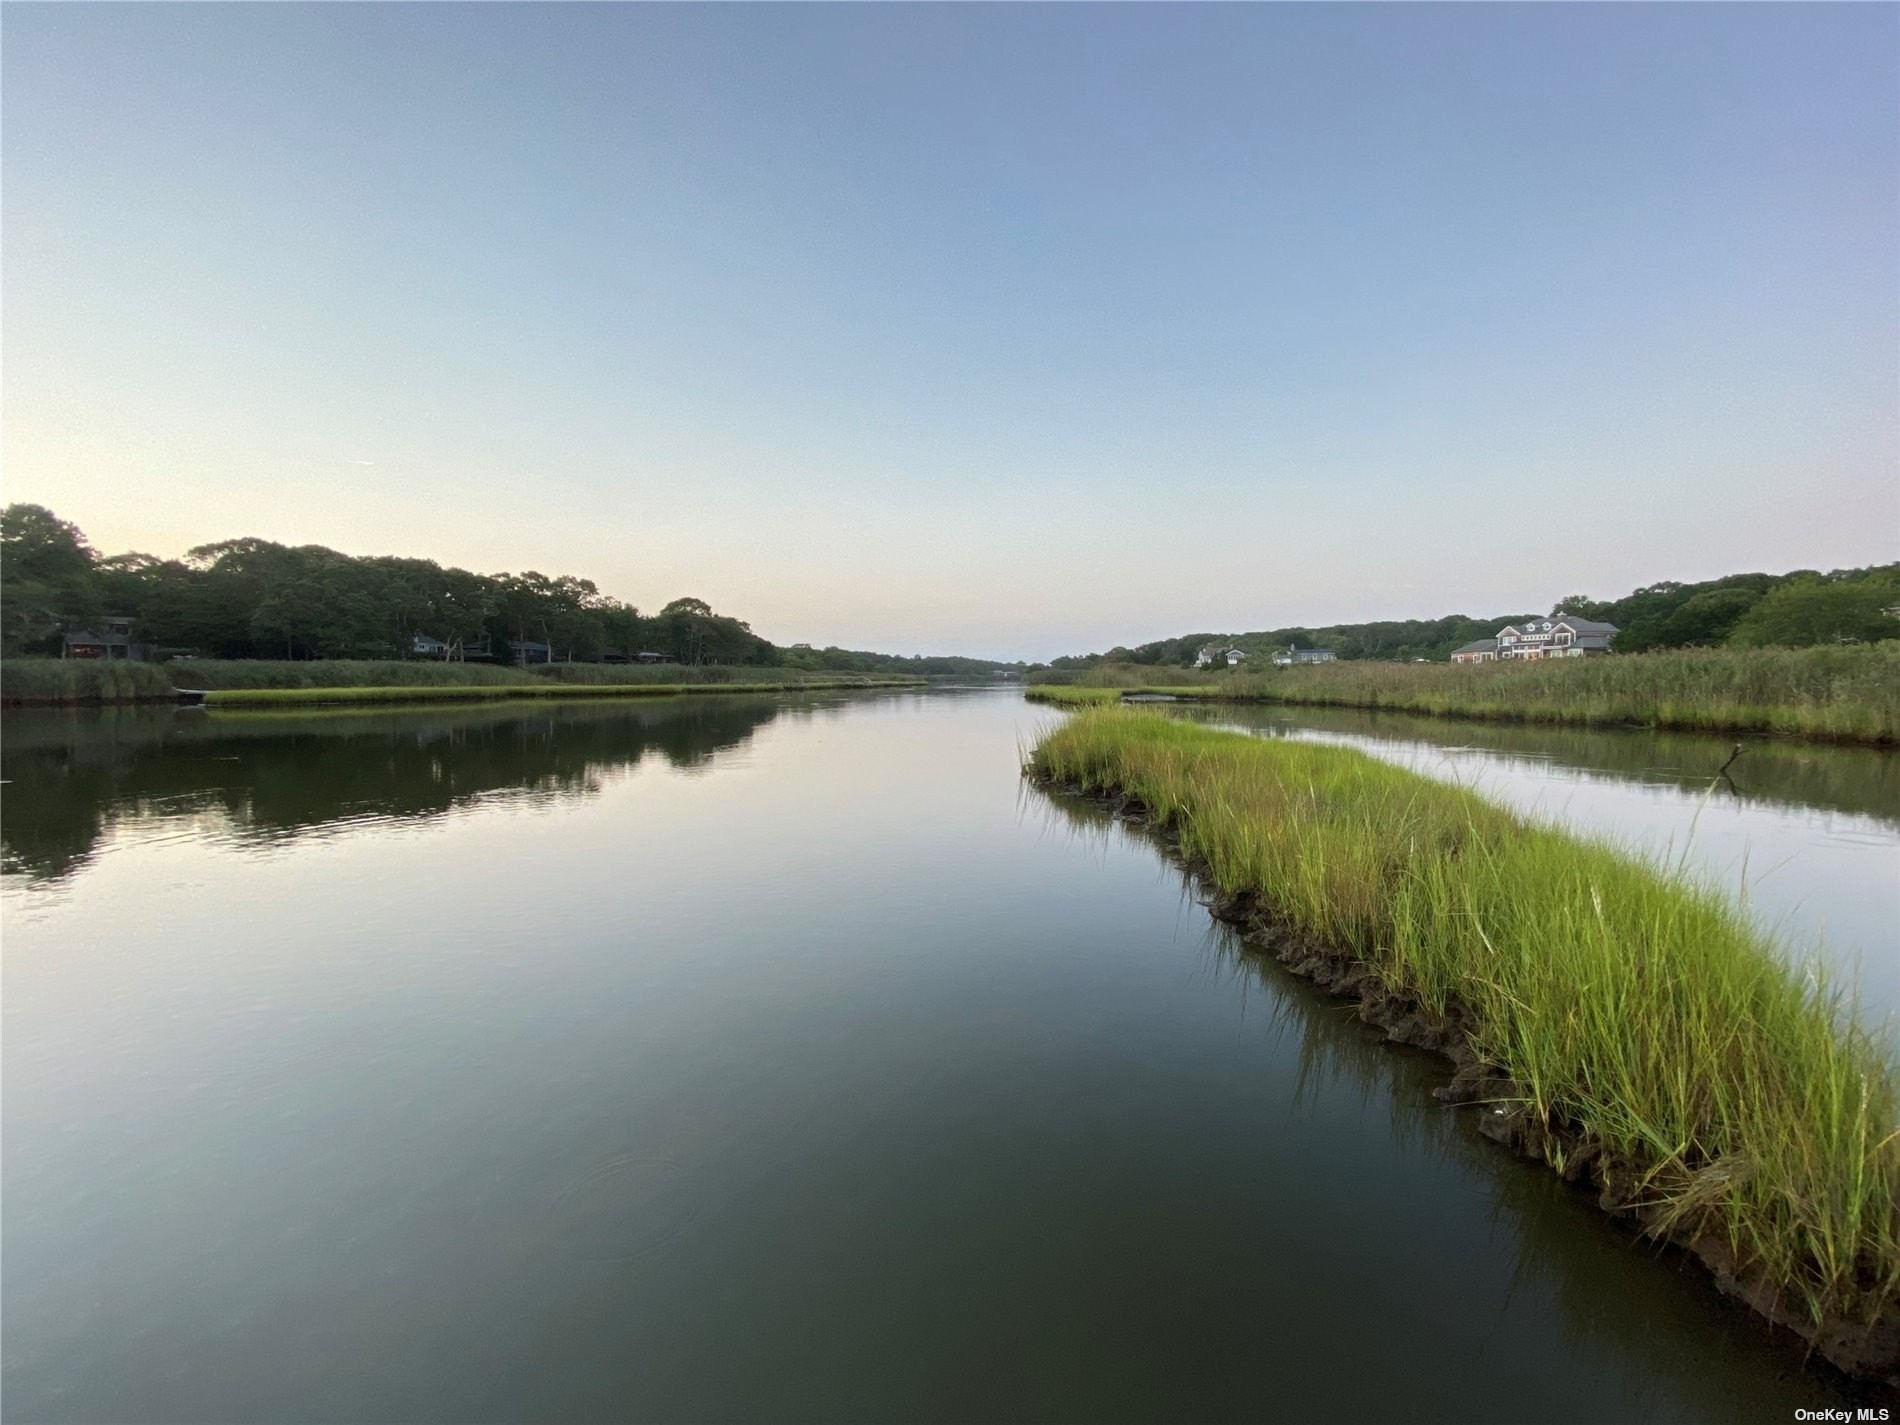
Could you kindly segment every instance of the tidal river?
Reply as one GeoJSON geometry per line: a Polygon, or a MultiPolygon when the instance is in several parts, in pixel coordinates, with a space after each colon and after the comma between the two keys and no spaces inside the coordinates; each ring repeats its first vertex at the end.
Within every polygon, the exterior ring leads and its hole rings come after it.
{"type": "MultiPolygon", "coordinates": [[[[1673,1258],[1642,1246],[1549,1175],[1509,1157],[1432,1100],[1434,1061],[1388,1047],[1335,1003],[1236,946],[1141,835],[1020,783],[1018,748],[1059,715],[1000,690],[306,715],[66,714],[6,719],[0,833],[4,851],[4,1392],[8,1421],[1773,1421],[1852,1401],[1673,1258]]],[[[1595,830],[1682,849],[1708,874],[1748,878],[1759,913],[1859,960],[1868,997],[1899,1001],[1900,787],[1890,756],[1825,749],[1751,751],[1705,796],[1727,744],[1197,709],[1262,732],[1345,738],[1595,830]]]]}

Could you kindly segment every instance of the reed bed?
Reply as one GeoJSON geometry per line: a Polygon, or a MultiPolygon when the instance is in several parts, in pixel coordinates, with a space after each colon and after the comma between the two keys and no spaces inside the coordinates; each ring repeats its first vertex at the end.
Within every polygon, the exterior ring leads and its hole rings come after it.
{"type": "Polygon", "coordinates": [[[174,701],[174,686],[162,670],[153,664],[127,661],[36,658],[7,659],[0,667],[0,702],[16,705],[50,705],[152,701],[174,701]]]}
{"type": "Polygon", "coordinates": [[[1202,683],[1193,685],[1180,684],[1112,686],[1092,685],[1030,685],[1025,690],[1026,700],[1057,706],[1095,706],[1115,703],[1130,697],[1149,696],[1200,699],[1218,699],[1225,695],[1221,686],[1202,683]]]}
{"type": "Polygon", "coordinates": [[[530,677],[520,669],[493,664],[428,660],[316,660],[176,659],[162,665],[175,687],[201,690],[396,687],[451,687],[516,685],[530,677]]]}
{"type": "Polygon", "coordinates": [[[1548,1140],[1554,1160],[1582,1138],[1629,1182],[1653,1229],[1687,1242],[1715,1234],[1742,1269],[1819,1328],[1871,1322],[1892,1309],[1900,1282],[1900,1144],[1896,1140],[1896,1072],[1882,1040],[1859,1025],[1850,1000],[1816,964],[1796,968],[1722,896],[1649,859],[1522,819],[1473,795],[1345,748],[1214,731],[1153,713],[1086,708],[1040,739],[1025,769],[1037,778],[1135,797],[1178,833],[1184,855],[1202,860],[1222,892],[1249,892],[1332,953],[1363,960],[1382,984],[1460,1028],[1479,1058],[1504,1070],[1525,1113],[1563,1133],[1548,1140]]]}
{"type": "Polygon", "coordinates": [[[832,672],[754,665],[719,665],[551,663],[533,668],[534,676],[556,682],[575,685],[695,684],[756,683],[763,679],[782,686],[824,685],[830,687],[866,681],[893,682],[924,681],[914,676],[832,672]]]}
{"type": "Polygon", "coordinates": [[[428,705],[459,702],[513,700],[560,700],[673,696],[688,693],[721,694],[867,688],[913,688],[921,685],[921,680],[853,678],[833,681],[808,679],[800,682],[583,684],[544,681],[456,686],[399,686],[208,689],[205,699],[208,708],[232,710],[264,707],[344,705],[428,705]]]}
{"type": "Polygon", "coordinates": [[[1900,639],[1873,644],[1808,648],[1686,649],[1630,655],[1464,665],[1343,662],[1227,677],[1220,695],[1242,700],[1390,709],[1435,715],[1579,725],[1630,724],[1677,730],[1781,734],[1875,743],[1900,741],[1900,639]]]}

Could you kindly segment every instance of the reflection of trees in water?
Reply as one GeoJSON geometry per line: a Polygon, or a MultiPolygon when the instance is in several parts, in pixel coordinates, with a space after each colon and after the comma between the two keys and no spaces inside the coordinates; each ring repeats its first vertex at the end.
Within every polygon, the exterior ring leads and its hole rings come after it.
{"type": "Polygon", "coordinates": [[[1,766],[8,783],[0,810],[0,865],[42,879],[62,877],[84,863],[103,834],[121,821],[214,812],[240,836],[287,837],[346,817],[428,818],[486,796],[532,799],[586,796],[654,754],[681,771],[700,770],[780,715],[810,715],[815,705],[778,698],[724,695],[643,703],[546,705],[236,718],[130,709],[9,715],[1,766]]]}
{"type": "MultiPolygon", "coordinates": [[[[1663,1389],[1672,1397],[1658,1418],[1693,1417],[1725,1400],[1761,1404],[1769,1391],[1800,1403],[1848,1404],[1852,1388],[1833,1376],[1806,1370],[1798,1341],[1770,1338],[1766,1326],[1720,1298],[1705,1272],[1678,1254],[1665,1254],[1598,1210],[1586,1191],[1566,1185],[1556,1174],[1493,1143],[1477,1132],[1475,1112],[1441,1106],[1430,1092],[1449,1078],[1449,1067],[1438,1057],[1386,1041],[1383,1032],[1359,1020],[1350,1006],[1245,943],[1229,925],[1205,917],[1200,950],[1206,975],[1233,981],[1250,1023],[1263,1017],[1273,1041],[1290,1047],[1295,1062],[1290,1099],[1303,1117],[1384,1110],[1384,1129],[1404,1152],[1454,1169],[1459,1183],[1487,1195],[1490,1219],[1514,1250],[1508,1311],[1522,1285],[1546,1287],[1568,1350],[1586,1355],[1598,1377],[1623,1381],[1629,1398],[1663,1389]]],[[[1055,829],[1106,845],[1122,837],[1159,849],[1160,838],[1075,796],[1033,792],[1055,829]]],[[[1191,879],[1173,861],[1185,906],[1201,899],[1191,879]]],[[[1473,1317],[1471,1331],[1484,1336],[1493,1322],[1473,1317]]]]}
{"type": "MultiPolygon", "coordinates": [[[[1273,734],[1302,728],[1379,740],[1472,749],[1508,758],[1526,758],[1581,774],[1676,788],[1698,795],[1708,789],[1738,740],[1730,737],[1624,729],[1573,728],[1429,718],[1406,714],[1343,709],[1181,704],[1169,709],[1187,718],[1273,734]]],[[[1787,739],[1750,738],[1716,793],[1752,801],[1850,812],[1870,816],[1900,828],[1900,754],[1875,748],[1838,746],[1787,739]]]]}

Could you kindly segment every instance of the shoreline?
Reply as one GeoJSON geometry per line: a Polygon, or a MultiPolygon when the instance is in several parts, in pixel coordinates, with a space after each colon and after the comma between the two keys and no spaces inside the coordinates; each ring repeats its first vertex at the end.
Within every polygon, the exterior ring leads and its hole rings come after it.
{"type": "Polygon", "coordinates": [[[1471,1050],[1464,1023],[1456,1014],[1440,1014],[1387,984],[1375,966],[1275,913],[1257,891],[1222,892],[1207,861],[1184,851],[1175,826],[1121,788],[1096,789],[1031,773],[1026,779],[1047,794],[1064,796],[1096,807],[1147,838],[1184,874],[1211,917],[1231,926],[1244,945],[1355,1007],[1357,1018],[1383,1032],[1388,1042],[1428,1052],[1449,1071],[1432,1096],[1449,1109],[1484,1109],[1477,1131],[1515,1155],[1548,1168],[1567,1184],[1590,1196],[1600,1210],[1647,1240],[1687,1254],[1706,1270],[1717,1292],[1750,1310],[1771,1337],[1785,1331],[1856,1387],[1877,1392],[1881,1400],[1900,1399],[1900,1303],[1891,1303],[1871,1325],[1835,1320],[1817,1323],[1783,1306],[1781,1294],[1760,1269],[1740,1270],[1726,1242],[1712,1232],[1689,1233],[1672,1224],[1659,1204],[1641,1202],[1642,1172],[1609,1156],[1602,1145],[1573,1123],[1541,1121],[1533,1111],[1530,1091],[1471,1050]]]}
{"type": "Polygon", "coordinates": [[[410,685],[218,689],[173,689],[169,694],[118,698],[7,698],[0,704],[8,708],[33,709],[122,707],[200,706],[212,710],[289,707],[358,706],[509,701],[588,700],[706,694],[729,694],[812,691],[919,689],[929,685],[922,679],[837,680],[815,679],[802,681],[596,684],[548,682],[527,684],[410,685]]]}
{"type": "Polygon", "coordinates": [[[1830,745],[1894,749],[1900,742],[1892,734],[1837,732],[1773,726],[1771,721],[1707,721],[1663,714],[1650,718],[1575,715],[1535,710],[1439,708],[1386,700],[1304,696],[1232,691],[1204,685],[1097,688],[1086,685],[1029,685],[1025,690],[1026,700],[1052,706],[1070,708],[1154,699],[1261,706],[1339,708],[1481,723],[1635,731],[1656,731],[1765,738],[1830,745]]]}

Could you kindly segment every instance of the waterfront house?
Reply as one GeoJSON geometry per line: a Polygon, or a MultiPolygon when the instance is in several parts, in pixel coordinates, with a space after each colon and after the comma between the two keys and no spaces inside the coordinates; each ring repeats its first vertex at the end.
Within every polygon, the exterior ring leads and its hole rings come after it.
{"type": "Polygon", "coordinates": [[[1335,651],[1329,648],[1297,648],[1289,644],[1287,648],[1275,654],[1272,661],[1276,667],[1300,666],[1335,661],[1337,655],[1335,651]]]}
{"type": "Polygon", "coordinates": [[[63,633],[61,658],[97,660],[152,661],[153,645],[134,641],[131,637],[132,619],[114,616],[103,621],[103,632],[76,630],[63,633]]]}
{"type": "Polygon", "coordinates": [[[424,633],[413,634],[410,647],[412,656],[451,660],[488,659],[492,657],[491,637],[484,631],[478,638],[468,639],[444,640],[424,633]]]}
{"type": "Polygon", "coordinates": [[[1468,643],[1454,650],[1450,656],[1450,661],[1455,664],[1494,661],[1497,655],[1498,639],[1494,636],[1468,643]]]}
{"type": "Polygon", "coordinates": [[[508,640],[507,644],[511,661],[520,666],[549,663],[551,657],[551,646],[546,642],[531,640],[508,640]]]}
{"type": "Polygon", "coordinates": [[[1244,661],[1247,656],[1246,651],[1237,647],[1224,647],[1218,644],[1209,644],[1199,650],[1194,667],[1201,668],[1213,666],[1234,666],[1244,661]]]}
{"type": "Polygon", "coordinates": [[[1559,611],[1548,617],[1503,626],[1493,638],[1474,641],[1454,650],[1451,656],[1452,663],[1476,663],[1497,660],[1533,661],[1553,657],[1571,657],[1607,653],[1614,637],[1620,630],[1613,624],[1585,619],[1559,611]]]}

